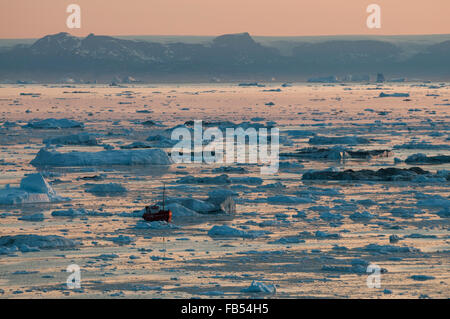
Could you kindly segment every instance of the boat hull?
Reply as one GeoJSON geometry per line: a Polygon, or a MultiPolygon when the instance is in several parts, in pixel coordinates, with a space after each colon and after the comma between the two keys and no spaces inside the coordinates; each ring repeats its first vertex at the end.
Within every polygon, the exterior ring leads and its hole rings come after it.
{"type": "Polygon", "coordinates": [[[171,222],[172,218],[172,212],[169,210],[160,210],[160,211],[155,213],[145,212],[142,217],[146,221],[162,221],[171,222]]]}

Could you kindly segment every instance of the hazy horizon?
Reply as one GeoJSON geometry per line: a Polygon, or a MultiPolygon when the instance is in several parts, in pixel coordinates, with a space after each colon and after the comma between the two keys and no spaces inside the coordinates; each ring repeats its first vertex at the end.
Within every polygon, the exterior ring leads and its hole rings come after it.
{"type": "Polygon", "coordinates": [[[241,1],[231,0],[221,3],[213,3],[207,0],[149,0],[130,0],[125,4],[118,2],[108,2],[101,0],[79,0],[74,3],[81,6],[81,29],[67,29],[66,20],[69,15],[65,9],[74,1],[43,0],[38,2],[30,0],[25,1],[0,3],[0,39],[33,39],[63,31],[78,36],[85,36],[90,33],[115,36],[137,36],[141,35],[170,36],[213,36],[230,33],[248,32],[254,36],[281,36],[279,37],[358,35],[369,36],[450,34],[450,23],[445,14],[450,11],[450,2],[443,0],[433,0],[426,2],[415,0],[399,0],[394,3],[388,0],[348,0],[344,3],[330,0],[314,1],[280,0],[275,3],[269,0],[247,0],[244,6],[241,1]],[[373,2],[381,6],[381,29],[367,29],[366,20],[369,15],[366,11],[367,6],[373,2]]]}

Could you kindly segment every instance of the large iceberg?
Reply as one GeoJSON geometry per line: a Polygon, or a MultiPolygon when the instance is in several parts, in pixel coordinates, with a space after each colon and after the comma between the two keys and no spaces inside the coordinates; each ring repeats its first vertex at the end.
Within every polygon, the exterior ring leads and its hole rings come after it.
{"type": "Polygon", "coordinates": [[[108,150],[97,152],[80,152],[76,151],[72,152],[64,153],[53,151],[43,148],[38,153],[34,159],[30,163],[35,166],[92,166],[115,165],[169,165],[173,162],[166,152],[160,149],[148,149],[126,150],[108,150]]]}

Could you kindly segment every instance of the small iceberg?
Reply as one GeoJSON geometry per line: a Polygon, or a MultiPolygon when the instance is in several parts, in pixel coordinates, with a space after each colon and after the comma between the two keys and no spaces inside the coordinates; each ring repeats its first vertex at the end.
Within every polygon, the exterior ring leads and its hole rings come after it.
{"type": "Polygon", "coordinates": [[[248,293],[257,293],[270,294],[274,294],[276,293],[276,289],[275,285],[267,285],[261,282],[253,281],[249,287],[247,288],[242,289],[241,292],[248,293]]]}
{"type": "Polygon", "coordinates": [[[381,92],[379,96],[380,98],[387,97],[410,97],[410,94],[408,93],[389,93],[391,94],[387,93],[381,92]]]}
{"type": "Polygon", "coordinates": [[[23,178],[19,188],[10,188],[8,185],[6,188],[0,189],[0,204],[7,205],[13,205],[31,203],[54,202],[68,200],[57,195],[56,193],[40,173],[34,173],[36,174],[31,174],[23,178]]]}

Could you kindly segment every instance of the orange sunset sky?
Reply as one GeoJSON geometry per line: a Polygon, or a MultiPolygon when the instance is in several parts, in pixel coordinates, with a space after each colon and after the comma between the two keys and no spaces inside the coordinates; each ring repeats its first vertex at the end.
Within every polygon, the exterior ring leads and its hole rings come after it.
{"type": "Polygon", "coordinates": [[[348,35],[353,34],[395,35],[418,34],[450,34],[450,0],[224,0],[48,0],[0,0],[0,38],[35,38],[64,31],[79,36],[84,36],[90,33],[109,35],[217,35],[228,33],[248,32],[253,35],[266,36],[348,35]],[[382,29],[368,29],[366,25],[367,16],[366,9],[368,5],[373,3],[382,6],[382,29]],[[81,29],[68,29],[66,25],[67,16],[66,7],[73,3],[81,6],[81,29]]]}

